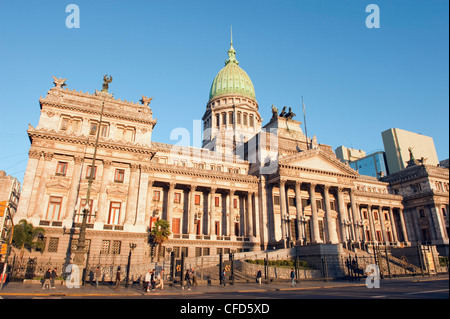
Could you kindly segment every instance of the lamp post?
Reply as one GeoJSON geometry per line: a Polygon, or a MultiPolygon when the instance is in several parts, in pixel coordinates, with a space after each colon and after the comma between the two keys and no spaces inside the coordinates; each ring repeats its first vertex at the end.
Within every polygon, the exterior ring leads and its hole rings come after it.
{"type": "Polygon", "coordinates": [[[126,287],[129,287],[129,276],[131,264],[131,258],[132,252],[136,247],[137,245],[134,243],[130,243],[129,245],[130,249],[128,259],[127,269],[126,280],[126,287]]]}
{"type": "MultiPolygon", "coordinates": [[[[98,146],[99,137],[103,114],[104,108],[104,101],[103,99],[100,115],[94,149],[92,164],[88,181],[88,186],[86,196],[85,206],[82,210],[82,222],[80,228],[77,246],[77,248],[75,252],[73,261],[78,267],[80,272],[84,279],[84,258],[86,242],[86,231],[87,217],[91,215],[89,203],[90,199],[90,195],[95,172],[95,164],[98,146]]],[[[107,84],[105,89],[105,75],[103,88],[102,93],[107,94],[108,93],[107,89],[108,85],[107,84]]],[[[111,79],[108,83],[113,79],[109,78],[111,79]]]]}

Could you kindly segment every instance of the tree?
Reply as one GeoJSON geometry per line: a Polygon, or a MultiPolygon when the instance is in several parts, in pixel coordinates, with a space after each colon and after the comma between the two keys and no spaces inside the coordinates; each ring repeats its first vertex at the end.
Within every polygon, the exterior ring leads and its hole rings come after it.
{"type": "Polygon", "coordinates": [[[150,242],[154,243],[158,245],[157,257],[157,261],[159,261],[159,258],[162,252],[162,246],[164,242],[168,239],[171,233],[170,230],[170,225],[168,221],[163,219],[160,219],[154,223],[154,225],[150,232],[150,242]]]}
{"type": "Polygon", "coordinates": [[[43,237],[45,233],[44,229],[40,227],[34,227],[32,223],[28,223],[25,219],[21,219],[18,224],[14,226],[14,230],[13,234],[12,245],[20,250],[20,258],[23,258],[24,250],[26,249],[31,252],[34,249],[40,249],[42,254],[44,247],[44,242],[38,239],[43,237]]]}

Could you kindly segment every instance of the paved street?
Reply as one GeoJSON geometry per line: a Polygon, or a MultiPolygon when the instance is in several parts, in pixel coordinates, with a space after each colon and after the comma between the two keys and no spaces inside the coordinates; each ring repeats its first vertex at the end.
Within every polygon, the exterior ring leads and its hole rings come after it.
{"type": "Polygon", "coordinates": [[[387,279],[381,281],[380,288],[367,288],[363,279],[359,282],[337,281],[304,281],[294,287],[287,281],[259,285],[255,283],[238,283],[224,287],[216,285],[204,285],[193,287],[190,291],[182,290],[179,286],[173,287],[167,285],[163,291],[159,289],[153,292],[144,292],[139,285],[133,285],[127,288],[123,286],[116,292],[111,285],[102,285],[98,288],[88,284],[80,288],[69,288],[62,286],[58,286],[54,289],[48,290],[43,290],[40,285],[34,284],[12,283],[7,284],[0,293],[1,299],[70,299],[74,298],[93,299],[101,298],[136,299],[261,299],[449,299],[449,279],[447,274],[434,277],[418,277],[387,279]]]}

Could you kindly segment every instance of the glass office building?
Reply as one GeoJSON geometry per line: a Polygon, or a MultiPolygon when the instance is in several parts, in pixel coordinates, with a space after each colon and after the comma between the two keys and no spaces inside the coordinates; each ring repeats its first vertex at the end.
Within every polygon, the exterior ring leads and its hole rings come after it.
{"type": "Polygon", "coordinates": [[[386,176],[388,173],[385,158],[385,152],[379,151],[366,156],[360,159],[353,161],[349,162],[350,167],[357,171],[360,175],[366,175],[376,177],[378,178],[382,176],[386,176]]]}

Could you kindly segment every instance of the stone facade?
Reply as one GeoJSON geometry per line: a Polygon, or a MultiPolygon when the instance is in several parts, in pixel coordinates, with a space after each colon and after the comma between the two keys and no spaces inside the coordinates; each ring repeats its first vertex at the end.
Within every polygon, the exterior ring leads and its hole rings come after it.
{"type": "Polygon", "coordinates": [[[411,220],[404,216],[405,203],[403,195],[394,193],[388,182],[361,175],[337,159],[330,146],[318,143],[316,137],[308,138],[303,134],[298,121],[275,114],[263,128],[255,97],[231,92],[210,97],[204,117],[204,148],[182,147],[152,141],[152,133],[156,123],[150,105],[151,98],[142,97],[141,104],[117,99],[105,90],[91,94],[67,89],[64,80],[55,78],[55,86],[49,90],[46,97],[40,98],[41,116],[36,128],[30,125],[28,131],[31,144],[21,197],[14,221],[25,219],[46,229],[45,250],[35,256],[56,260],[72,260],[83,206],[89,205],[91,213],[87,218],[86,249],[94,259],[127,258],[131,243],[136,244],[132,263],[148,263],[154,254],[148,242],[148,231],[158,219],[169,220],[172,234],[165,244],[166,252],[173,251],[178,258],[183,251],[188,257],[209,256],[231,252],[247,252],[315,244],[336,244],[349,249],[362,248],[369,244],[409,245],[412,230],[411,220]],[[94,174],[89,203],[86,203],[89,174],[93,168],[94,174]],[[93,164],[97,132],[99,134],[96,160],[93,164]]]}

